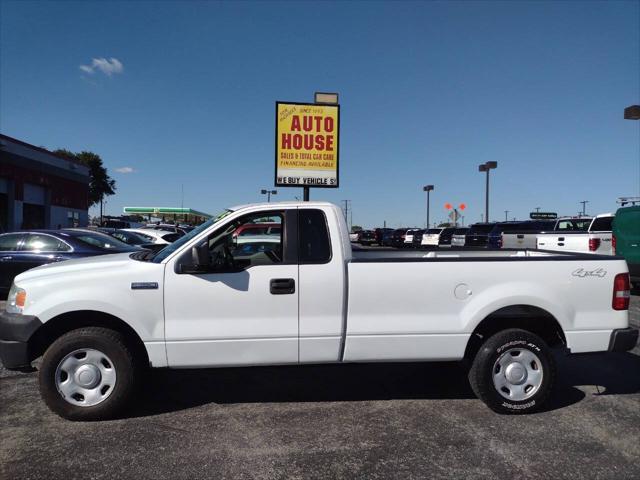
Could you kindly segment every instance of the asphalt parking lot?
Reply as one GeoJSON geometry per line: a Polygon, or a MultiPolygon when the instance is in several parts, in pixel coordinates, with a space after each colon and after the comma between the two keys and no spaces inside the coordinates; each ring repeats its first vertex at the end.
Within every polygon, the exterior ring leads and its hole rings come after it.
{"type": "MultiPolygon", "coordinates": [[[[91,423],[72,423],[53,415],[39,398],[36,373],[22,374],[0,369],[0,479],[80,478],[85,479],[134,478],[421,478],[640,478],[640,347],[631,352],[562,357],[559,367],[559,383],[552,402],[544,412],[526,416],[501,416],[493,413],[472,395],[459,364],[345,365],[154,372],[136,406],[123,419],[91,423]]],[[[632,298],[632,324],[640,328],[640,295],[632,298]]]]}

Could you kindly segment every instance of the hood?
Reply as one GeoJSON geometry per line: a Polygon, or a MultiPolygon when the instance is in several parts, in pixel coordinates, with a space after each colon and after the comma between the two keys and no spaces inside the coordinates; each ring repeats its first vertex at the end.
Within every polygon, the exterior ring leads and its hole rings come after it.
{"type": "Polygon", "coordinates": [[[17,282],[51,276],[59,274],[67,274],[73,272],[79,272],[105,270],[121,269],[136,261],[129,258],[132,252],[124,252],[122,253],[94,256],[46,264],[29,270],[16,276],[14,281],[17,282]]]}

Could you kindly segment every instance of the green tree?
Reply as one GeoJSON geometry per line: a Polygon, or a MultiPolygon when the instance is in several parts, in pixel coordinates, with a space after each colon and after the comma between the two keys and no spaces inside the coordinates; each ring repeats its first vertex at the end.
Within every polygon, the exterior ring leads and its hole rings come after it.
{"type": "Polygon", "coordinates": [[[90,179],[89,188],[89,206],[95,205],[101,202],[105,196],[109,196],[115,194],[116,188],[116,182],[108,175],[107,170],[103,165],[101,157],[93,152],[85,151],[78,153],[74,153],[65,149],[58,149],[52,153],[70,160],[75,160],[88,167],[90,179]]]}

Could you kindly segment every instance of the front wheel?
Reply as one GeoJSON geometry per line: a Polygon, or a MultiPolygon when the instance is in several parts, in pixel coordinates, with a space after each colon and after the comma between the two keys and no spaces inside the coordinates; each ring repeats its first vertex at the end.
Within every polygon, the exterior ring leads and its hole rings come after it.
{"type": "Polygon", "coordinates": [[[517,414],[528,413],[538,410],[549,398],[555,381],[556,371],[555,362],[552,351],[540,337],[528,331],[519,329],[508,329],[493,335],[483,344],[476,355],[469,373],[469,382],[475,394],[490,408],[498,413],[517,414]]]}
{"type": "Polygon", "coordinates": [[[41,395],[50,409],[61,417],[71,420],[100,420],[114,417],[124,408],[131,397],[138,377],[136,363],[133,352],[122,334],[113,330],[97,327],[87,327],[71,331],[54,341],[44,354],[39,374],[39,383],[41,395]]]}

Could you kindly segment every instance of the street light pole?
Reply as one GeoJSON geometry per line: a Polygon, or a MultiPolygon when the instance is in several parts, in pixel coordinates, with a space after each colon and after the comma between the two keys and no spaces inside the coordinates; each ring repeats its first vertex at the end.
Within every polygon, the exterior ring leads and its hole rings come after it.
{"type": "MultiPolygon", "coordinates": [[[[624,119],[631,120],[640,120],[640,105],[633,105],[624,109],[624,119]]],[[[639,172],[639,186],[640,184],[640,170],[639,172]]],[[[639,192],[640,194],[640,189],[639,192]]]]}
{"type": "Polygon", "coordinates": [[[268,203],[270,203],[270,198],[272,194],[275,195],[277,194],[277,190],[272,190],[262,189],[261,192],[261,194],[266,194],[268,198],[268,203]]]}
{"type": "Polygon", "coordinates": [[[497,169],[497,162],[493,161],[489,161],[485,163],[478,166],[478,170],[481,172],[486,172],[486,187],[485,210],[485,221],[489,223],[489,173],[491,169],[497,169]]]}
{"type": "Polygon", "coordinates": [[[430,191],[434,190],[434,185],[424,185],[423,189],[427,194],[427,229],[430,228],[430,191]]]}

